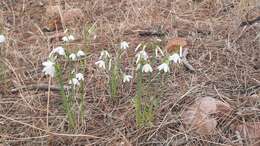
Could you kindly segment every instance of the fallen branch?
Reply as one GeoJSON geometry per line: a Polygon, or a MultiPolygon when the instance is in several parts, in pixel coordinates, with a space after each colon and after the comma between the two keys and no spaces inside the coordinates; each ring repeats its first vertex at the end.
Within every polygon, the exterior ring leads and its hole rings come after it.
{"type": "Polygon", "coordinates": [[[188,49],[186,48],[183,49],[183,54],[182,61],[185,67],[191,71],[194,72],[196,71],[192,65],[187,61],[186,57],[188,53],[188,49]]]}

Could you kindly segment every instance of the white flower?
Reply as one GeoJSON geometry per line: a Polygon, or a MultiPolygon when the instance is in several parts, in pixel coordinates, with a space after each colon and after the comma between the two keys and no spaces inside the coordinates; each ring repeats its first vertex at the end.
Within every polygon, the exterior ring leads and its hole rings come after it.
{"type": "Polygon", "coordinates": [[[66,36],[62,37],[62,39],[64,42],[68,42],[76,40],[74,39],[76,38],[72,35],[68,35],[70,36],[66,36]]]}
{"type": "Polygon", "coordinates": [[[169,60],[174,62],[175,63],[180,63],[181,61],[180,55],[176,53],[172,54],[174,55],[169,56],[169,60]]]}
{"type": "Polygon", "coordinates": [[[104,58],[109,58],[110,57],[110,53],[109,55],[108,51],[104,50],[102,51],[101,51],[99,59],[102,59],[104,55],[104,58]]]}
{"type": "Polygon", "coordinates": [[[162,70],[166,73],[167,72],[170,72],[170,69],[168,64],[166,63],[164,63],[160,65],[156,68],[160,71],[162,70]]]}
{"type": "Polygon", "coordinates": [[[4,43],[6,40],[5,36],[4,35],[0,35],[0,43],[4,43]]]}
{"type": "Polygon", "coordinates": [[[84,78],[84,77],[82,73],[78,73],[74,76],[76,76],[76,80],[77,78],[80,82],[82,80],[83,82],[84,78]]]}
{"type": "Polygon", "coordinates": [[[130,80],[130,79],[134,78],[130,75],[128,75],[124,74],[123,77],[123,82],[129,82],[130,80]]]}
{"type": "Polygon", "coordinates": [[[147,55],[146,51],[143,50],[139,52],[136,54],[137,59],[136,62],[137,63],[142,59],[147,60],[148,59],[148,55],[147,55]]]}
{"type": "Polygon", "coordinates": [[[69,56],[70,59],[74,61],[76,60],[76,54],[75,53],[71,53],[69,56]]]}
{"type": "Polygon", "coordinates": [[[75,78],[71,78],[73,79],[69,80],[69,84],[71,84],[79,86],[80,84],[79,80],[75,78]]]}
{"type": "Polygon", "coordinates": [[[100,61],[95,62],[95,65],[98,65],[100,69],[101,68],[106,69],[105,66],[105,62],[102,60],[98,60],[100,61]]]}
{"type": "Polygon", "coordinates": [[[42,71],[43,73],[44,71],[45,75],[51,75],[49,76],[54,77],[55,73],[55,69],[54,65],[55,63],[49,60],[47,60],[47,61],[42,63],[42,64],[44,67],[42,71]]]}
{"type": "Polygon", "coordinates": [[[155,54],[157,58],[158,57],[158,53],[159,51],[161,55],[164,56],[164,54],[160,47],[158,45],[155,50],[155,54]]]}
{"type": "Polygon", "coordinates": [[[54,48],[50,54],[51,55],[55,53],[56,53],[63,56],[65,55],[65,49],[64,48],[59,46],[59,47],[54,48]]]}
{"type": "Polygon", "coordinates": [[[78,51],[76,56],[78,57],[82,57],[86,55],[85,54],[82,50],[80,50],[78,51]]]}
{"type": "Polygon", "coordinates": [[[128,42],[124,41],[120,43],[120,48],[124,50],[126,50],[129,46],[128,42]]]}
{"type": "Polygon", "coordinates": [[[142,69],[142,72],[148,73],[146,72],[152,72],[153,70],[150,64],[145,64],[142,69]]]}

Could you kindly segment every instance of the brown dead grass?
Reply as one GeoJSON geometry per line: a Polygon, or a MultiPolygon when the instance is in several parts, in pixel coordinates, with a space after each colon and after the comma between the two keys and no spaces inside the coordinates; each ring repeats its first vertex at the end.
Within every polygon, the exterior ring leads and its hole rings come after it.
{"type": "MultiPolygon", "coordinates": [[[[254,4],[246,6],[235,0],[204,0],[200,2],[187,1],[155,0],[93,0],[61,1],[60,5],[63,9],[74,8],[79,8],[83,10],[85,16],[83,20],[76,22],[68,28],[72,33],[82,37],[85,24],[97,24],[97,38],[91,45],[91,58],[87,60],[88,64],[86,73],[86,117],[85,122],[73,131],[68,131],[66,118],[61,106],[61,99],[57,92],[51,92],[49,120],[49,129],[46,129],[46,114],[47,92],[39,90],[22,89],[14,93],[10,90],[20,86],[41,83],[48,83],[48,79],[43,76],[41,62],[45,60],[52,47],[59,45],[60,41],[49,42],[47,37],[56,33],[41,31],[47,24],[49,18],[45,14],[45,9],[48,5],[47,0],[36,1],[32,0],[5,0],[0,2],[0,14],[4,16],[1,22],[4,27],[3,31],[9,40],[0,51],[6,56],[0,59],[8,69],[6,80],[0,82],[0,141],[5,145],[130,145],[237,145],[242,142],[248,145],[251,141],[238,139],[234,130],[234,126],[239,123],[252,122],[259,122],[259,94],[260,79],[259,60],[260,56],[259,23],[244,27],[239,26],[241,22],[245,20],[245,15],[252,9],[260,10],[254,4]],[[102,48],[113,48],[113,45],[123,40],[129,41],[132,53],[139,42],[153,40],[153,37],[142,37],[137,34],[137,30],[152,30],[159,28],[168,34],[162,40],[166,41],[173,37],[178,36],[187,38],[190,50],[188,60],[198,70],[193,74],[183,68],[175,69],[167,83],[170,87],[164,90],[164,97],[162,97],[160,106],[157,110],[154,125],[148,128],[137,129],[135,125],[134,109],[131,102],[134,91],[124,91],[118,105],[111,104],[103,81],[104,77],[95,69],[93,64],[102,48]],[[194,102],[196,97],[210,96],[217,98],[230,104],[235,110],[229,117],[219,122],[217,134],[210,136],[200,136],[193,132],[185,130],[180,116],[186,108],[194,102]],[[258,97],[253,100],[252,95],[258,97]],[[252,110],[253,107],[258,110],[252,110]]],[[[70,44],[70,49],[83,48],[87,45],[82,39],[76,43],[70,44]]]]}

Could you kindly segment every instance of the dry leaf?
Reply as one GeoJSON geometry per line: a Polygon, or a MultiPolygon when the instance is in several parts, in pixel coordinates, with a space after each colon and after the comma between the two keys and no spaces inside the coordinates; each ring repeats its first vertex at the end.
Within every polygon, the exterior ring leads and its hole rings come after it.
{"type": "Polygon", "coordinates": [[[180,46],[185,47],[187,44],[187,42],[185,38],[180,37],[176,37],[174,38],[170,40],[169,40],[165,48],[166,48],[166,49],[169,53],[178,52],[180,51],[180,46]]]}
{"type": "Polygon", "coordinates": [[[241,124],[236,127],[236,130],[240,133],[241,137],[250,139],[251,140],[259,140],[260,138],[260,122],[249,122],[241,124]]]}
{"type": "Polygon", "coordinates": [[[81,9],[76,8],[68,10],[63,13],[63,20],[65,24],[68,24],[73,22],[77,19],[81,19],[85,16],[84,15],[81,9]]]}
{"type": "Polygon", "coordinates": [[[191,109],[187,111],[182,115],[183,122],[186,127],[190,130],[194,130],[197,133],[203,135],[209,135],[213,134],[215,127],[216,129],[217,121],[213,118],[208,118],[210,117],[206,114],[202,112],[195,109],[191,109]]]}
{"type": "Polygon", "coordinates": [[[195,106],[199,108],[200,110],[206,114],[214,114],[218,113],[225,114],[230,114],[228,113],[232,110],[229,104],[223,102],[217,99],[210,97],[202,97],[204,98],[200,98],[196,101],[195,106]]]}
{"type": "Polygon", "coordinates": [[[214,98],[208,97],[203,97],[205,98],[200,98],[183,113],[182,117],[184,125],[189,129],[194,129],[195,132],[202,135],[209,135],[213,134],[217,125],[217,120],[209,115],[212,115],[210,114],[222,113],[219,115],[223,115],[223,113],[228,113],[231,111],[231,107],[227,104],[220,101],[214,98]]]}

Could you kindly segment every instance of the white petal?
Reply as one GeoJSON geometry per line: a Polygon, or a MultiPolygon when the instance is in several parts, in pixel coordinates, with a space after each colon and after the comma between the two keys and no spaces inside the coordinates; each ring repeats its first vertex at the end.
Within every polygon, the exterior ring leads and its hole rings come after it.
{"type": "Polygon", "coordinates": [[[70,36],[66,36],[62,37],[62,40],[65,42],[70,42],[75,40],[75,39],[73,35],[68,35],[70,36]]]}
{"type": "Polygon", "coordinates": [[[120,48],[124,50],[128,48],[129,46],[128,42],[124,41],[120,43],[120,48]]]}
{"type": "Polygon", "coordinates": [[[49,60],[47,60],[47,61],[42,63],[42,64],[44,67],[42,71],[42,73],[43,71],[45,75],[51,75],[49,76],[54,77],[55,73],[55,69],[54,65],[55,63],[49,60]]]}
{"type": "Polygon", "coordinates": [[[105,69],[105,62],[102,60],[100,60],[96,62],[95,61],[95,65],[98,65],[100,69],[101,68],[105,69]]]}
{"type": "Polygon", "coordinates": [[[67,36],[63,36],[65,37],[62,37],[62,41],[66,42],[70,41],[69,40],[67,36]]]}
{"type": "Polygon", "coordinates": [[[146,72],[152,72],[153,70],[150,64],[145,64],[142,69],[142,72],[148,73],[146,72]]]}
{"type": "Polygon", "coordinates": [[[137,58],[136,63],[138,63],[141,59],[146,60],[149,58],[146,52],[147,51],[141,50],[143,51],[138,52],[136,55],[137,58]]]}
{"type": "Polygon", "coordinates": [[[74,41],[75,39],[76,38],[72,35],[69,35],[68,38],[70,41],[74,41]]]}
{"type": "Polygon", "coordinates": [[[69,82],[69,84],[71,84],[79,86],[80,84],[79,80],[75,78],[72,78],[69,82]]]}
{"type": "Polygon", "coordinates": [[[70,59],[74,61],[76,60],[76,54],[75,53],[71,53],[69,56],[70,59]]]}
{"type": "Polygon", "coordinates": [[[60,55],[63,55],[64,57],[65,53],[65,49],[64,48],[59,46],[59,47],[54,48],[52,52],[50,53],[52,54],[56,53],[60,55]]]}
{"type": "Polygon", "coordinates": [[[80,57],[85,56],[85,53],[81,50],[80,49],[77,53],[77,57],[80,57]]]}
{"type": "Polygon", "coordinates": [[[180,63],[181,61],[179,54],[175,53],[169,57],[169,60],[174,62],[175,63],[180,63]]]}
{"type": "Polygon", "coordinates": [[[160,72],[162,69],[165,73],[170,71],[169,66],[168,64],[164,63],[157,67],[157,68],[160,72]]]}
{"type": "Polygon", "coordinates": [[[0,43],[4,43],[6,40],[5,36],[4,35],[0,35],[0,43]]]}
{"type": "Polygon", "coordinates": [[[82,73],[78,73],[74,76],[76,76],[76,80],[77,78],[80,82],[80,80],[84,80],[84,77],[82,73]]]}
{"type": "Polygon", "coordinates": [[[130,79],[134,78],[130,75],[125,75],[124,73],[123,78],[123,82],[129,82],[130,80],[130,79]]]}

